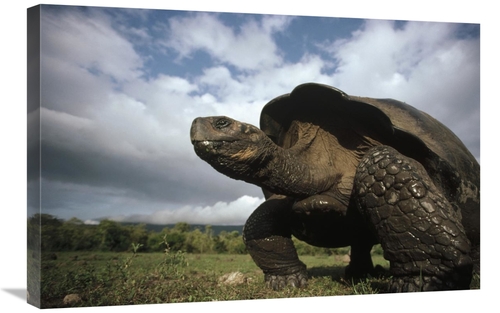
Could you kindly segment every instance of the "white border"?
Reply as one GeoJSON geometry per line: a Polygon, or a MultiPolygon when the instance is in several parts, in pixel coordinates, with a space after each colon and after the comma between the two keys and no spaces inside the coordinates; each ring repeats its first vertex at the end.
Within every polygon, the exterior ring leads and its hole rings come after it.
{"type": "MultiPolygon", "coordinates": [[[[498,10],[493,1],[450,1],[432,0],[407,1],[381,0],[376,1],[358,0],[329,2],[321,0],[294,1],[265,1],[257,0],[241,2],[216,0],[189,0],[164,2],[147,0],[97,1],[54,1],[49,4],[190,10],[203,11],[259,13],[385,19],[481,23],[481,135],[482,199],[482,273],[480,291],[453,292],[439,292],[416,295],[411,294],[367,296],[344,296],[316,298],[235,301],[211,303],[150,305],[91,308],[78,309],[85,312],[99,312],[106,311],[135,312],[139,309],[148,312],[163,312],[167,310],[224,311],[269,309],[269,305],[294,312],[313,310],[342,310],[357,311],[364,308],[372,312],[394,311],[415,312],[430,311],[470,312],[485,308],[484,300],[493,299],[498,288],[498,271],[490,270],[490,260],[496,260],[494,254],[498,248],[498,233],[490,230],[499,222],[496,202],[491,201],[494,185],[487,183],[498,174],[497,166],[492,166],[495,154],[498,132],[490,121],[498,119],[495,108],[499,103],[498,99],[492,100],[498,84],[498,60],[499,50],[495,43],[499,28],[497,14],[498,10]]],[[[31,1],[11,1],[4,4],[1,11],[2,70],[1,74],[2,106],[0,126],[1,162],[0,206],[2,214],[0,244],[0,303],[3,308],[14,307],[25,310],[37,310],[8,290],[26,289],[26,9],[39,3],[31,1]]]]}

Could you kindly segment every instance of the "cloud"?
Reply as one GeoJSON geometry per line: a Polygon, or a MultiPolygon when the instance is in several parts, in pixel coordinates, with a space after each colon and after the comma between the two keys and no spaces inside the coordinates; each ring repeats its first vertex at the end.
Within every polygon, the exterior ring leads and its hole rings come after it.
{"type": "Polygon", "coordinates": [[[461,38],[460,24],[409,22],[399,26],[393,21],[367,21],[363,28],[353,33],[352,37],[336,41],[328,45],[323,42],[323,48],[331,53],[337,62],[337,68],[333,77],[333,85],[352,95],[385,98],[393,98],[407,103],[430,114],[445,124],[461,138],[475,156],[479,158],[479,119],[480,115],[479,96],[480,69],[479,58],[479,38],[470,36],[461,38]]]}
{"type": "Polygon", "coordinates": [[[69,9],[54,15],[49,9],[42,14],[42,49],[44,58],[56,58],[58,63],[68,63],[83,70],[96,72],[100,75],[108,76],[119,82],[134,80],[143,74],[141,70],[143,62],[134,49],[133,45],[119,34],[112,26],[108,15],[103,14],[99,11],[90,10],[90,14],[84,14],[81,10],[69,9]]]}
{"type": "Polygon", "coordinates": [[[172,210],[163,210],[154,212],[150,214],[141,214],[113,216],[107,218],[113,220],[120,222],[137,222],[151,224],[174,224],[178,222],[186,222],[190,224],[234,225],[240,225],[244,224],[249,215],[265,200],[263,198],[246,196],[243,196],[229,203],[220,201],[211,206],[192,206],[188,205],[172,210]]]}
{"type": "Polygon", "coordinates": [[[100,222],[95,220],[86,220],[85,219],[84,224],[89,225],[99,225],[100,222]]]}
{"type": "Polygon", "coordinates": [[[260,22],[252,18],[242,17],[243,22],[238,29],[225,25],[217,16],[212,14],[199,13],[191,16],[174,18],[169,20],[170,35],[163,45],[178,52],[180,59],[191,58],[194,53],[201,51],[208,53],[216,63],[219,62],[234,66],[240,69],[255,71],[266,67],[280,65],[283,61],[276,44],[272,37],[274,33],[282,31],[291,20],[283,16],[264,16],[260,22]]]}

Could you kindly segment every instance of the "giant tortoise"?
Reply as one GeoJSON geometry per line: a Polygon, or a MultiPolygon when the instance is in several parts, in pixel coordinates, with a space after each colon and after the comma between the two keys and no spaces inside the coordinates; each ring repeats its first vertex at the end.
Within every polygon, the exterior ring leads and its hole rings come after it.
{"type": "Polygon", "coordinates": [[[262,187],[266,200],[251,215],[244,226],[243,237],[247,248],[254,261],[263,270],[266,283],[275,290],[289,285],[298,287],[307,286],[307,268],[298,258],[291,236],[317,247],[351,247],[351,260],[345,272],[347,277],[365,277],[376,273],[370,254],[373,245],[380,243],[386,259],[390,262],[390,292],[468,289],[474,272],[479,272],[480,220],[480,165],[462,142],[445,126],[427,114],[399,101],[349,96],[340,90],[326,85],[308,83],[297,86],[292,92],[273,99],[262,110],[259,128],[224,116],[196,118],[191,126],[191,140],[197,155],[222,174],[262,187]]]}

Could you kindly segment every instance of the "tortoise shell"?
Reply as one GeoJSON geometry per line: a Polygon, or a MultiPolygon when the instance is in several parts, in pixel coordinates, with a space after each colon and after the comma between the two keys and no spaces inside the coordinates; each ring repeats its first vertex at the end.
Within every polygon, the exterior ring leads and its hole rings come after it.
{"type": "MultiPolygon", "coordinates": [[[[298,85],[291,93],[280,96],[270,101],[262,110],[260,120],[260,128],[278,145],[285,148],[292,148],[301,136],[301,128],[296,125],[318,125],[325,133],[335,137],[344,149],[338,149],[339,154],[347,150],[360,150],[356,153],[362,154],[360,146],[352,144],[352,140],[343,139],[338,134],[349,133],[348,137],[357,136],[368,138],[380,144],[391,146],[406,156],[414,159],[424,166],[436,186],[441,189],[448,200],[463,217],[462,223],[469,233],[469,237],[473,243],[479,244],[480,167],[477,161],[458,137],[447,127],[429,115],[405,103],[391,99],[377,99],[351,96],[334,87],[313,83],[298,85]]],[[[331,150],[326,149],[316,153],[330,153],[331,150]]]]}

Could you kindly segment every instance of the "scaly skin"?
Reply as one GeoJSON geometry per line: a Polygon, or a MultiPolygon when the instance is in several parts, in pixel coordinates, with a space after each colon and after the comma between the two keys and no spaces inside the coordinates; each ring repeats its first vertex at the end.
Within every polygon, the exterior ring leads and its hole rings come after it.
{"type": "Polygon", "coordinates": [[[391,262],[390,269],[393,278],[389,291],[396,292],[438,290],[468,289],[471,281],[472,263],[470,256],[470,244],[457,214],[447,200],[435,186],[421,165],[412,159],[405,157],[392,148],[385,146],[380,146],[371,149],[364,159],[360,162],[355,179],[354,196],[359,210],[372,226],[378,237],[384,250],[384,257],[391,262]]]}
{"type": "Polygon", "coordinates": [[[306,267],[299,259],[292,240],[288,213],[293,203],[290,198],[279,196],[272,196],[252,213],[244,227],[243,236],[244,241],[251,256],[254,261],[264,272],[266,284],[273,289],[277,290],[283,288],[288,285],[295,287],[305,287],[307,284],[307,276],[306,267]]]}
{"type": "MultiPolygon", "coordinates": [[[[369,254],[370,247],[376,240],[370,239],[370,230],[383,246],[385,258],[391,262],[390,271],[393,279],[389,287],[390,292],[426,291],[437,290],[468,289],[471,281],[472,261],[469,255],[470,245],[458,216],[449,203],[434,185],[421,165],[415,161],[400,154],[391,147],[379,146],[370,150],[360,163],[355,180],[352,200],[355,206],[348,211],[346,215],[358,213],[362,216],[344,220],[354,232],[342,234],[353,241],[346,244],[352,246],[351,263],[346,269],[346,276],[359,277],[375,273],[369,254]],[[356,242],[354,233],[361,233],[360,240],[356,242]]],[[[307,274],[305,265],[299,260],[291,239],[293,219],[293,208],[299,203],[302,210],[313,209],[313,205],[309,206],[287,197],[274,195],[261,205],[249,218],[244,230],[244,240],[254,261],[264,271],[266,284],[274,289],[280,289],[287,285],[301,287],[307,285],[307,274]]],[[[341,243],[332,238],[332,246],[344,246],[341,243]]]]}
{"type": "Polygon", "coordinates": [[[306,201],[297,202],[294,198],[283,196],[273,195],[253,212],[246,222],[243,233],[243,238],[247,248],[254,261],[264,271],[266,284],[274,289],[281,289],[286,286],[303,287],[307,285],[307,274],[306,267],[299,259],[291,238],[292,234],[299,239],[317,246],[330,247],[340,247],[351,246],[351,261],[346,270],[347,279],[365,277],[369,275],[375,276],[381,273],[379,268],[375,269],[371,259],[370,250],[376,241],[375,237],[370,234],[360,215],[351,216],[344,213],[335,211],[332,206],[336,202],[324,197],[318,197],[331,206],[328,211],[323,205],[319,206],[310,198],[306,201]],[[323,221],[319,222],[314,216],[318,217],[323,221]],[[312,220],[307,219],[313,215],[312,220]]]}
{"type": "Polygon", "coordinates": [[[191,140],[196,152],[199,157],[207,162],[218,171],[234,179],[241,180],[254,184],[276,194],[291,196],[297,198],[311,196],[329,189],[336,183],[336,177],[328,174],[327,170],[315,163],[306,162],[302,159],[297,157],[297,152],[292,149],[285,149],[277,145],[263,132],[255,126],[237,121],[228,117],[217,116],[215,117],[198,118],[194,120],[191,129],[191,140]]]}

